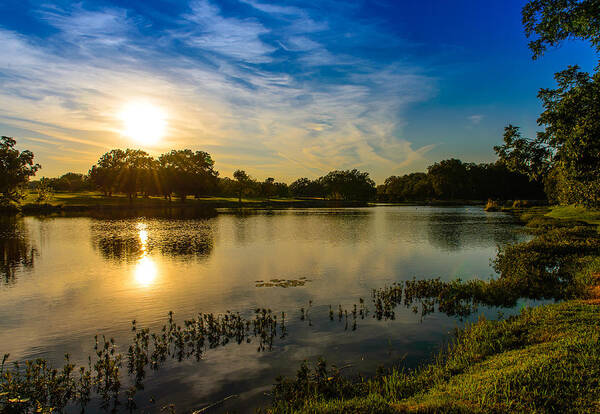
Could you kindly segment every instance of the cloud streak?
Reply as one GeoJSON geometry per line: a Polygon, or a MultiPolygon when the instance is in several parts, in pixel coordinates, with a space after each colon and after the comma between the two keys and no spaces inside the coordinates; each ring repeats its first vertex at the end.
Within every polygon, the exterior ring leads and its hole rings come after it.
{"type": "MultiPolygon", "coordinates": [[[[320,175],[332,169],[361,168],[370,171],[378,180],[419,163],[432,147],[428,145],[418,148],[402,137],[405,110],[411,105],[429,99],[437,93],[436,80],[417,65],[395,55],[376,60],[356,53],[352,44],[345,45],[345,34],[338,28],[348,23],[343,15],[320,19],[313,17],[309,11],[295,6],[282,6],[246,0],[242,5],[254,13],[225,10],[206,0],[190,2],[183,12],[169,17],[169,24],[162,26],[149,15],[143,16],[122,8],[86,8],[86,3],[64,8],[46,5],[34,11],[38,19],[53,29],[49,34],[38,36],[0,27],[0,48],[5,53],[0,68],[0,125],[27,131],[29,137],[62,144],[56,148],[48,144],[36,154],[42,161],[47,175],[62,173],[67,169],[85,170],[105,149],[136,145],[122,137],[118,112],[128,101],[139,99],[148,100],[168,112],[168,139],[149,151],[156,154],[171,148],[192,148],[210,151],[224,176],[237,168],[244,168],[256,177],[273,176],[283,179],[320,175]],[[69,152],[80,151],[81,157],[75,162],[59,150],[69,152]]],[[[364,26],[359,32],[370,31],[372,27],[364,26]]]]}

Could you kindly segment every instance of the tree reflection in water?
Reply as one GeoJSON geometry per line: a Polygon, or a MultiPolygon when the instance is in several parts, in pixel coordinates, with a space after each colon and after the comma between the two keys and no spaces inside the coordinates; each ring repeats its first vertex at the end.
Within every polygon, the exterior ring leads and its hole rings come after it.
{"type": "Polygon", "coordinates": [[[22,219],[13,217],[0,217],[0,284],[10,285],[15,283],[16,279],[17,269],[31,269],[34,265],[34,260],[37,255],[37,251],[30,241],[22,219]]]}
{"type": "Polygon", "coordinates": [[[148,219],[141,218],[134,220],[105,220],[92,223],[92,244],[105,259],[118,261],[135,262],[149,261],[150,256],[157,252],[164,256],[168,256],[185,260],[195,259],[203,259],[209,256],[213,248],[213,233],[211,223],[206,220],[178,220],[180,221],[148,219]]]}

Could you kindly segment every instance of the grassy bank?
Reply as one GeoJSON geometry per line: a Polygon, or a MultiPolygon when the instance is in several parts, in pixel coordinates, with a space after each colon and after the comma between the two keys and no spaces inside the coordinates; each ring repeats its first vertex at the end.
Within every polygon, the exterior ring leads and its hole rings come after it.
{"type": "Polygon", "coordinates": [[[245,208],[285,208],[296,207],[300,208],[321,207],[346,207],[367,206],[366,202],[318,199],[278,198],[265,199],[261,198],[242,198],[241,204],[236,197],[203,197],[197,198],[191,197],[184,200],[174,197],[170,200],[160,197],[138,197],[130,199],[126,195],[118,194],[109,197],[97,192],[56,192],[48,200],[41,202],[36,201],[37,196],[36,192],[29,192],[20,204],[5,210],[9,213],[38,214],[70,212],[104,211],[117,210],[168,209],[238,208],[241,206],[245,208]]]}
{"type": "Polygon", "coordinates": [[[522,310],[519,316],[500,321],[480,320],[459,333],[455,342],[432,364],[415,371],[394,370],[383,376],[350,385],[339,379],[334,372],[312,377],[310,385],[301,378],[295,380],[294,386],[314,389],[299,401],[286,394],[287,401],[280,401],[270,412],[315,412],[330,413],[353,412],[427,413],[444,412],[462,413],[517,412],[598,412],[600,408],[600,313],[595,305],[576,300],[563,303],[522,310]],[[335,393],[346,395],[336,399],[335,393]]]}
{"type": "Polygon", "coordinates": [[[274,413],[302,412],[309,413],[365,413],[374,412],[411,413],[600,412],[600,259],[597,223],[600,213],[575,207],[515,209],[536,236],[532,241],[507,248],[499,254],[502,276],[496,281],[486,285],[488,289],[497,285],[501,295],[517,292],[540,297],[551,297],[549,286],[563,298],[573,298],[560,303],[524,309],[517,315],[504,320],[492,321],[483,318],[456,333],[455,339],[432,363],[415,370],[396,369],[368,378],[346,378],[334,369],[328,369],[322,361],[311,370],[306,366],[301,367],[296,378],[283,379],[273,388],[274,404],[268,411],[274,413]]]}

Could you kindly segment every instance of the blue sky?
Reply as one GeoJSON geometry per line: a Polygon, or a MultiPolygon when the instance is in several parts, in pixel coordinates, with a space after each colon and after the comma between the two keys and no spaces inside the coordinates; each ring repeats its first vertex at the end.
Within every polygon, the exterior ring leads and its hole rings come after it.
{"type": "Polygon", "coordinates": [[[554,86],[553,73],[575,63],[591,71],[598,59],[585,43],[571,42],[533,62],[520,22],[520,10],[525,1],[386,1],[304,1],[270,2],[263,0],[122,1],[42,2],[18,0],[4,0],[0,5],[0,134],[16,137],[21,148],[31,149],[43,166],[42,175],[53,176],[69,171],[86,172],[102,153],[113,148],[140,147],[155,155],[173,148],[188,148],[210,152],[223,176],[240,167],[259,179],[269,176],[289,181],[301,176],[318,177],[333,169],[358,168],[369,172],[379,183],[388,176],[421,170],[439,159],[454,157],[473,162],[493,161],[492,146],[501,142],[503,127],[509,123],[520,125],[525,133],[533,136],[540,108],[536,95],[538,88],[554,86]],[[137,143],[124,133],[122,109],[133,102],[143,102],[165,113],[166,127],[164,138],[155,144],[137,143]]]}

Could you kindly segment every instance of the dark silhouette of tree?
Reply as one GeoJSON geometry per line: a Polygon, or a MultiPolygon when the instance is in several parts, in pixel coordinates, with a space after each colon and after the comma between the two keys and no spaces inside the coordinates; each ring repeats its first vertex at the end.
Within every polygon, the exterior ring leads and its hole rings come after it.
{"type": "Polygon", "coordinates": [[[322,184],[317,180],[311,180],[305,177],[304,178],[300,178],[293,182],[289,187],[289,191],[292,196],[299,197],[324,197],[324,189],[322,184]]]}
{"type": "Polygon", "coordinates": [[[174,193],[184,201],[188,195],[192,194],[197,197],[209,194],[216,188],[218,172],[214,170],[214,162],[208,153],[201,151],[194,152],[188,149],[184,150],[173,150],[166,154],[160,156],[158,162],[160,166],[160,171],[162,190],[163,194],[170,197],[170,193],[174,193]]]}
{"type": "Polygon", "coordinates": [[[243,194],[251,188],[253,184],[253,181],[244,170],[236,170],[233,174],[234,179],[236,180],[238,200],[241,204],[243,194]]]}
{"type": "Polygon", "coordinates": [[[124,166],[125,160],[125,151],[118,149],[114,149],[101,156],[96,165],[92,166],[88,174],[93,184],[107,196],[111,196],[113,192],[118,191],[118,181],[120,173],[124,166]]]}
{"type": "Polygon", "coordinates": [[[379,199],[383,201],[397,202],[404,201],[426,200],[431,198],[434,194],[433,187],[427,173],[413,173],[402,176],[392,176],[387,178],[382,186],[378,188],[379,195],[379,199]]]}
{"type": "Polygon", "coordinates": [[[428,174],[434,189],[436,196],[443,199],[464,199],[468,192],[468,183],[467,179],[468,175],[466,165],[457,159],[444,160],[434,164],[428,168],[428,174]]]}
{"type": "Polygon", "coordinates": [[[260,195],[264,197],[268,200],[274,195],[275,191],[275,179],[271,177],[270,177],[264,180],[264,182],[260,183],[260,195]]]}
{"type": "Polygon", "coordinates": [[[275,182],[274,185],[274,194],[278,197],[282,198],[283,197],[287,197],[291,194],[289,192],[289,188],[287,184],[283,182],[275,182]]]}
{"type": "Polygon", "coordinates": [[[325,177],[318,178],[327,196],[334,199],[351,200],[368,200],[374,197],[376,193],[375,182],[369,178],[369,173],[360,171],[353,169],[354,170],[336,171],[331,171],[325,177]]]}
{"type": "Polygon", "coordinates": [[[90,182],[87,175],[79,173],[69,172],[57,178],[49,178],[49,184],[54,190],[59,191],[69,191],[76,192],[88,190],[90,189],[90,182]]]}
{"type": "Polygon", "coordinates": [[[0,140],[0,203],[8,203],[12,201],[21,201],[22,195],[19,189],[23,185],[42,167],[38,164],[34,162],[34,155],[31,151],[25,150],[21,152],[15,149],[16,142],[12,137],[2,136],[0,140]]]}
{"type": "Polygon", "coordinates": [[[123,193],[127,194],[130,199],[136,196],[139,191],[147,196],[155,167],[155,162],[149,154],[142,150],[126,149],[124,155],[123,163],[117,176],[118,184],[118,190],[123,193]]]}
{"type": "Polygon", "coordinates": [[[539,182],[532,181],[524,174],[511,171],[501,162],[485,164],[464,163],[460,160],[453,159],[441,161],[429,167],[429,173],[413,173],[402,176],[392,176],[387,178],[383,185],[378,186],[378,199],[386,202],[424,201],[434,198],[442,200],[485,200],[490,198],[504,200],[527,199],[544,199],[543,185],[539,182]]]}

